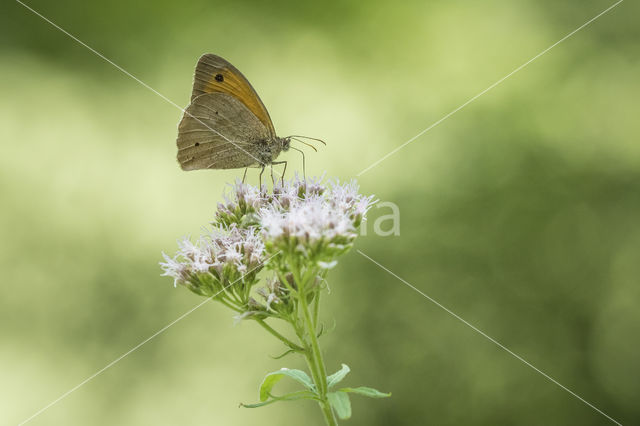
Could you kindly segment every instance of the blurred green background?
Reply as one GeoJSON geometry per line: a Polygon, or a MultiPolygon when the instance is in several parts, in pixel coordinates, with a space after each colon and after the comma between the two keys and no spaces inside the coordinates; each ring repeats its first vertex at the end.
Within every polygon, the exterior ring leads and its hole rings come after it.
{"type": "MultiPolygon", "coordinates": [[[[637,5],[626,1],[358,179],[363,190],[401,208],[401,236],[362,236],[357,247],[623,424],[640,424],[640,285],[640,119],[640,31],[637,5]]],[[[175,160],[175,136],[181,112],[17,3],[6,0],[0,18],[1,235],[0,256],[0,415],[2,424],[17,424],[202,301],[159,274],[160,251],[174,253],[176,237],[196,233],[209,221],[226,185],[242,171],[181,172],[175,160]]],[[[194,64],[201,53],[214,52],[230,60],[251,80],[267,106],[280,135],[298,133],[325,138],[329,146],[307,157],[309,172],[348,179],[612,4],[608,1],[469,1],[225,2],[29,0],[31,6],[181,106],[189,102],[194,64]]],[[[597,425],[613,423],[353,251],[329,276],[332,292],[325,300],[324,318],[338,327],[323,339],[329,371],[344,362],[353,367],[347,385],[370,385],[394,394],[387,400],[353,399],[353,425],[597,425]]],[[[31,421],[32,425],[249,425],[321,425],[320,411],[311,403],[279,404],[258,410],[238,409],[238,402],[255,402],[262,375],[283,366],[302,366],[296,359],[272,360],[282,347],[252,323],[234,324],[231,313],[214,303],[205,305],[31,421]]],[[[300,168],[300,157],[294,152],[281,156],[300,168]]],[[[372,210],[371,219],[389,211],[372,210]]]]}

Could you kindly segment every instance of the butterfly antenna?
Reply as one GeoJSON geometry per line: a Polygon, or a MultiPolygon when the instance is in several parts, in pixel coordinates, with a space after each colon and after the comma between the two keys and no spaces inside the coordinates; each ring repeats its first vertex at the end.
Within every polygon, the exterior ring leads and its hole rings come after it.
{"type": "Polygon", "coordinates": [[[318,152],[316,148],[312,144],[305,142],[301,140],[296,137],[291,136],[289,138],[301,143],[312,148],[315,152],[318,152]]]}
{"type": "Polygon", "coordinates": [[[289,137],[296,138],[303,138],[317,141],[321,143],[326,146],[327,144],[323,140],[316,138],[306,136],[298,135],[293,135],[289,137]]]}
{"type": "Polygon", "coordinates": [[[306,181],[306,170],[305,155],[303,151],[294,147],[289,147],[292,149],[297,151],[301,153],[303,162],[303,176],[306,181]]]}

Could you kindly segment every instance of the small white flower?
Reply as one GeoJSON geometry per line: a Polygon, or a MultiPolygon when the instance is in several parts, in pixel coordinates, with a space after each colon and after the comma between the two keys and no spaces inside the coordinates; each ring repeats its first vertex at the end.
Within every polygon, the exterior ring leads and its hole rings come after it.
{"type": "Polygon", "coordinates": [[[178,282],[183,278],[183,264],[170,257],[163,252],[162,255],[166,262],[160,262],[160,265],[164,272],[160,276],[169,276],[174,278],[174,287],[176,287],[178,282]]]}
{"type": "Polygon", "coordinates": [[[271,293],[267,295],[266,302],[266,306],[267,310],[272,310],[271,306],[272,302],[273,304],[277,304],[281,302],[280,301],[276,295],[277,294],[271,293]]]}

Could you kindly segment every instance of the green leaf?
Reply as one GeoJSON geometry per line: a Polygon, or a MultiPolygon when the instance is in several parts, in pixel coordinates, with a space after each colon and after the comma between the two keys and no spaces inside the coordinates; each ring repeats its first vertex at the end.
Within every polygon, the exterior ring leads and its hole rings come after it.
{"type": "Polygon", "coordinates": [[[240,406],[246,408],[256,408],[271,404],[280,401],[292,401],[304,399],[308,399],[319,400],[315,392],[307,391],[299,391],[277,397],[273,397],[267,401],[253,404],[247,404],[241,403],[240,406]]]}
{"type": "Polygon", "coordinates": [[[350,388],[343,388],[339,391],[358,394],[372,398],[381,398],[390,397],[392,393],[383,393],[375,389],[368,387],[364,387],[350,388]]]}
{"type": "Polygon", "coordinates": [[[346,375],[350,372],[350,368],[345,364],[342,364],[342,368],[337,372],[327,377],[327,384],[328,388],[331,388],[338,383],[343,380],[346,375]]]}
{"type": "Polygon", "coordinates": [[[279,401],[279,399],[272,399],[267,401],[253,404],[248,404],[240,403],[240,407],[249,408],[257,408],[271,404],[279,401]]]}
{"type": "Polygon", "coordinates": [[[335,411],[337,415],[340,419],[349,419],[351,416],[351,405],[349,397],[347,393],[339,391],[335,392],[329,392],[327,395],[328,401],[335,411]]]}
{"type": "Polygon", "coordinates": [[[270,356],[272,359],[277,360],[282,358],[289,354],[297,351],[293,349],[289,349],[280,355],[276,356],[270,356]]]}
{"type": "Polygon", "coordinates": [[[287,376],[300,383],[308,389],[315,392],[315,387],[307,374],[300,370],[283,368],[275,372],[269,373],[265,377],[260,387],[259,393],[260,397],[260,401],[264,402],[268,399],[275,384],[280,381],[283,377],[287,376]]]}

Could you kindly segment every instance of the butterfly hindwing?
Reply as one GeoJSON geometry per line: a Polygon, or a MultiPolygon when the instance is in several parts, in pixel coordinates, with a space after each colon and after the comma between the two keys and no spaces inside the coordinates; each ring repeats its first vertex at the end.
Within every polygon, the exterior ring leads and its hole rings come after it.
{"type": "Polygon", "coordinates": [[[210,54],[206,54],[201,56],[197,64],[194,77],[194,82],[191,101],[203,94],[219,92],[229,94],[244,104],[263,124],[268,130],[271,136],[275,136],[275,130],[267,110],[254,89],[242,73],[226,60],[216,55],[210,54]]]}
{"type": "Polygon", "coordinates": [[[269,131],[259,119],[242,102],[228,94],[216,92],[199,95],[194,98],[187,108],[179,125],[177,142],[178,150],[178,160],[183,170],[210,169],[223,169],[247,167],[259,163],[259,142],[269,140],[269,131]]]}

